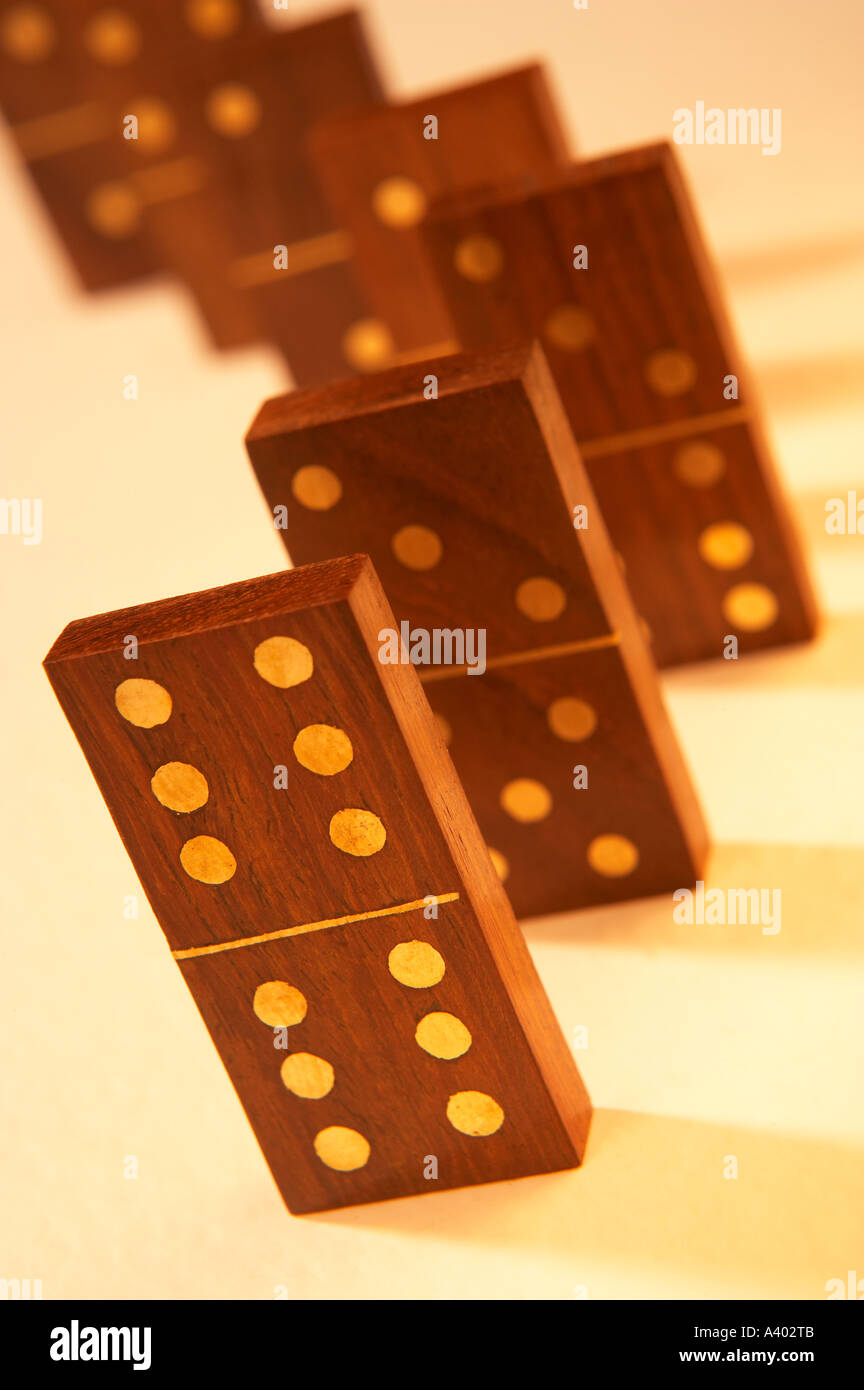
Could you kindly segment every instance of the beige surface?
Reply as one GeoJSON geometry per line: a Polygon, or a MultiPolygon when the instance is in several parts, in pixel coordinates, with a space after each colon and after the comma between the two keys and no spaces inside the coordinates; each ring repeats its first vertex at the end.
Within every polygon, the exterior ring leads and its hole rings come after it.
{"type": "Polygon", "coordinates": [[[718,842],[709,878],[724,887],[783,887],[783,931],[764,936],[758,927],[677,927],[663,900],[528,924],[527,937],[568,1037],[585,1025],[590,1046],[578,1054],[599,1111],[585,1170],[298,1220],[286,1215],[234,1095],[142,895],[138,921],[122,915],[137,881],[38,663],[69,618],[269,572],[284,562],[244,459],[240,437],[263,396],[281,388],[281,369],[265,349],[216,358],[206,352],[185,304],[169,289],[136,290],[89,302],[76,296],[5,142],[0,151],[0,181],[9,212],[0,243],[0,292],[6,311],[2,367],[3,495],[44,498],[43,544],[0,536],[3,583],[3,1021],[0,1277],[42,1278],[45,1296],[522,1298],[736,1296],[824,1297],[825,1281],[864,1268],[860,1172],[864,1135],[861,993],[864,815],[864,539],[824,535],[824,499],[864,485],[861,462],[864,337],[864,187],[853,176],[861,134],[860,11],[854,4],[594,1],[581,13],[564,0],[381,0],[369,7],[399,90],[407,94],[533,55],[548,56],[568,114],[589,153],[669,133],[674,108],[694,104],[783,106],[784,151],[772,160],[749,148],[697,147],[684,153],[767,404],[783,470],[795,493],[831,621],[816,648],[672,674],[665,685],[718,842]],[[140,401],[121,399],[125,374],[140,376],[140,401]],[[725,1156],[738,1156],[739,1179],[723,1179],[725,1156]],[[123,1178],[128,1154],[140,1161],[137,1181],[123,1178]]]}

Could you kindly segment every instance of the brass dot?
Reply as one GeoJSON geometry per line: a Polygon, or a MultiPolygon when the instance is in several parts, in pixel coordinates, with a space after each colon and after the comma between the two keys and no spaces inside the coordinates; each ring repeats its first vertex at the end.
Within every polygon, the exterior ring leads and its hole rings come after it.
{"type": "Polygon", "coordinates": [[[675,349],[654,351],[649,357],[645,365],[645,374],[648,385],[656,394],[666,397],[677,396],[691,389],[696,380],[697,370],[695,362],[689,353],[675,349]]]}
{"type": "Polygon", "coordinates": [[[756,583],[742,583],[729,590],[724,597],[722,605],[723,614],[732,627],[750,632],[761,631],[771,626],[778,616],[779,605],[775,594],[766,586],[756,583]]]}
{"type": "Polygon", "coordinates": [[[283,1062],[280,1069],[281,1079],[286,1088],[299,1097],[309,1099],[321,1099],[332,1090],[335,1079],[334,1069],[330,1062],[311,1053],[299,1052],[288,1055],[283,1062]]]}
{"type": "Polygon", "coordinates": [[[439,537],[433,530],[421,525],[407,525],[396,532],[391,541],[391,547],[398,561],[407,568],[418,571],[433,569],[440,561],[443,551],[442,543],[439,537]]]}
{"type": "Polygon", "coordinates": [[[181,847],[180,858],[181,864],[187,874],[195,880],[212,885],[218,885],[231,879],[236,871],[236,858],[223,842],[213,836],[201,835],[190,839],[181,847]]]}
{"type": "Polygon", "coordinates": [[[494,867],[502,883],[506,881],[509,875],[509,863],[505,856],[495,848],[489,847],[489,853],[494,867]]]}
{"type": "Polygon", "coordinates": [[[203,37],[213,39],[226,37],[238,29],[241,19],[241,12],[236,0],[187,0],[186,9],[186,20],[190,28],[203,37]]]}
{"type": "Polygon", "coordinates": [[[591,705],[585,701],[574,697],[562,697],[552,702],[547,711],[547,721],[553,733],[560,739],[573,742],[584,740],[591,736],[597,725],[597,716],[591,705]]]}
{"type": "Polygon", "coordinates": [[[703,560],[712,567],[723,570],[737,569],[744,565],[751,557],[754,547],[753,537],[747,528],[735,522],[722,522],[713,524],[704,529],[698,538],[698,550],[703,560]]]}
{"type": "Polygon", "coordinates": [[[261,120],[262,110],[259,98],[251,88],[239,83],[226,83],[212,90],[208,96],[205,109],[208,122],[218,134],[232,139],[244,137],[256,128],[261,120]]]}
{"type": "Polygon", "coordinates": [[[533,577],[521,582],[516,591],[515,600],[518,609],[532,621],[543,622],[551,621],[559,617],[564,610],[567,600],[563,588],[556,581],[543,577],[533,577]]]}
{"type": "Polygon", "coordinates": [[[414,226],[422,220],[427,211],[427,198],[425,192],[415,180],[400,176],[394,176],[381,181],[374,190],[372,197],[373,208],[380,221],[393,228],[405,228],[414,226]]]}
{"type": "Polygon", "coordinates": [[[616,834],[606,834],[597,837],[589,844],[587,854],[588,863],[595,872],[605,877],[619,878],[629,875],[637,866],[640,855],[635,845],[626,837],[616,834]]]}
{"type": "Polygon", "coordinates": [[[454,255],[454,265],[458,272],[465,278],[477,283],[488,283],[497,277],[503,268],[504,258],[502,249],[498,241],[488,235],[476,234],[465,238],[457,245],[454,255]]]}
{"type": "Polygon", "coordinates": [[[131,107],[131,113],[136,116],[138,124],[137,140],[131,142],[140,153],[147,154],[157,153],[167,148],[175,140],[177,124],[174,114],[166,103],[158,99],[148,97],[135,100],[131,107]]]}
{"type": "Polygon", "coordinates": [[[450,725],[446,718],[441,713],[435,713],[435,719],[445,745],[448,747],[452,739],[452,730],[450,725]]]}
{"type": "Polygon", "coordinates": [[[105,9],[94,16],[85,30],[85,44],[91,55],[98,61],[110,66],[121,66],[133,60],[139,51],[141,43],[140,31],[132,18],[120,9],[105,9]]]}
{"type": "Polygon", "coordinates": [[[550,814],[552,807],[552,797],[547,788],[538,780],[527,778],[518,778],[507,783],[501,791],[500,802],[504,810],[516,820],[523,823],[533,823],[544,819],[550,814]]]}
{"type": "Polygon", "coordinates": [[[575,304],[563,304],[551,312],[545,322],[543,331],[548,341],[555,347],[563,351],[574,352],[585,349],[595,336],[596,330],[593,318],[585,309],[575,304]]]}
{"type": "Polygon", "coordinates": [[[92,227],[102,235],[114,239],[121,239],[131,235],[136,231],[140,221],[142,205],[139,195],[131,185],[119,182],[98,185],[88,196],[85,207],[85,214],[92,227]]]}
{"type": "Polygon", "coordinates": [[[294,497],[300,504],[309,509],[319,511],[330,510],[342,497],[342,485],[337,475],[329,468],[318,465],[307,465],[302,467],[294,474],[291,485],[294,497]]]}
{"type": "Polygon", "coordinates": [[[368,857],[382,850],[386,840],[386,830],[379,817],[368,810],[355,808],[346,808],[336,813],[330,820],[329,833],[332,844],[345,853],[357,857],[368,857]]]}
{"type": "Polygon", "coordinates": [[[389,328],[383,321],[371,317],[357,321],[349,327],[342,339],[342,351],[347,362],[356,370],[364,372],[373,372],[387,365],[394,355],[395,347],[389,328]]]}
{"type": "Polygon", "coordinates": [[[263,983],[256,988],[253,1000],[253,1009],[257,1017],[266,1024],[273,1027],[283,1027],[294,1026],[302,1022],[306,1015],[308,1007],[306,998],[299,989],[281,980],[274,980],[263,983]]]}
{"type": "Polygon", "coordinates": [[[368,1161],[371,1150],[369,1142],[356,1130],[341,1126],[330,1126],[318,1132],[313,1141],[315,1152],[322,1163],[334,1170],[347,1172],[362,1168],[368,1161]]]}
{"type": "Polygon", "coordinates": [[[419,1046],[430,1055],[443,1060],[453,1060],[465,1054],[472,1045],[471,1033],[459,1018],[448,1012],[431,1012],[420,1020],[415,1031],[415,1038],[419,1046]]]}
{"type": "Polygon", "coordinates": [[[428,988],[440,982],[445,973],[445,962],[439,952],[429,943],[417,940],[411,940],[397,945],[390,952],[388,958],[388,967],[391,974],[399,983],[415,989],[428,988]]]}
{"type": "Polygon", "coordinates": [[[22,4],[7,11],[0,20],[0,42],[11,58],[24,63],[39,62],[48,56],[55,44],[56,38],[53,20],[48,13],[36,5],[22,4]]]}
{"type": "Polygon", "coordinates": [[[457,1131],[472,1137],[484,1137],[495,1133],[501,1126],[504,1120],[504,1112],[500,1105],[490,1096],[478,1091],[462,1091],[450,1096],[446,1111],[448,1121],[457,1131]]]}
{"type": "Polygon", "coordinates": [[[256,646],[253,659],[256,672],[268,683],[282,689],[289,688],[306,681],[312,676],[314,667],[312,654],[304,644],[287,636],[274,636],[263,641],[256,646]]]}
{"type": "Polygon", "coordinates": [[[689,487],[703,488],[712,486],[724,475],[726,465],[724,454],[718,447],[706,441],[692,441],[679,447],[673,458],[673,467],[680,481],[689,487]]]}
{"type": "Polygon", "coordinates": [[[115,705],[121,716],[129,722],[141,728],[151,728],[165,723],[172,713],[172,700],[168,691],[160,684],[149,679],[131,678],[120,683],[116,688],[114,696],[115,705]]]}
{"type": "Polygon", "coordinates": [[[306,769],[323,776],[330,776],[344,771],[350,764],[353,758],[353,748],[350,740],[343,730],[337,727],[323,724],[307,725],[298,732],[293,744],[293,752],[298,762],[306,769]]]}
{"type": "Polygon", "coordinates": [[[151,780],[151,788],[157,800],[167,808],[182,813],[188,813],[198,809],[208,801],[209,789],[206,778],[195,766],[181,762],[170,762],[159,766],[151,780]]]}

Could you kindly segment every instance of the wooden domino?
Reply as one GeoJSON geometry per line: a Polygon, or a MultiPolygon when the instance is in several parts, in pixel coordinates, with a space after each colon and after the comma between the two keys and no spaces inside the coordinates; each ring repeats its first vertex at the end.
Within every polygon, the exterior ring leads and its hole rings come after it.
{"type": "Polygon", "coordinates": [[[659,144],[576,165],[528,196],[512,188],[451,199],[428,217],[422,231],[428,253],[449,306],[458,339],[464,349],[481,350],[532,337],[540,338],[614,543],[623,557],[629,584],[652,635],[655,658],[663,666],[730,654],[732,637],[744,652],[807,639],[814,634],[815,604],[774,469],[762,437],[714,276],[672,147],[659,144]]]}
{"type": "Polygon", "coordinates": [[[194,170],[166,157],[164,170],[142,181],[135,178],[133,155],[143,165],[150,160],[149,152],[122,139],[123,116],[139,106],[154,144],[171,129],[171,112],[150,91],[151,84],[171,84],[179,94],[184,76],[204,53],[213,58],[247,37],[265,32],[255,0],[150,0],[147,6],[106,5],[103,0],[0,0],[0,105],[10,125],[10,134],[83,285],[91,291],[123,284],[162,269],[162,260],[145,236],[139,211],[149,198],[193,180],[194,170]]]}
{"type": "Polygon", "coordinates": [[[337,225],[350,237],[358,276],[375,316],[346,340],[346,361],[350,370],[366,372],[388,366],[397,354],[404,360],[409,353],[430,356],[446,351],[451,335],[449,316],[424,252],[420,231],[431,200],[493,180],[536,179],[564,165],[570,155],[543,68],[532,65],[466,85],[429,93],[411,102],[331,115],[316,125],[309,140],[316,168],[329,198],[337,225]]]}
{"type": "Polygon", "coordinates": [[[106,15],[89,0],[75,0],[77,25],[57,7],[51,18],[53,40],[39,63],[14,55],[14,27],[0,19],[0,90],[14,137],[87,288],[111,286],[163,269],[175,274],[188,288],[215,344],[225,349],[268,337],[282,350],[298,382],[343,373],[342,338],[369,313],[355,279],[344,235],[335,225],[305,147],[306,132],[325,114],[381,99],[382,89],[358,13],[351,10],[277,33],[264,27],[251,1],[205,0],[179,7],[162,0],[144,17],[116,10],[99,47],[87,37],[106,15]],[[129,116],[138,122],[136,139],[124,136],[129,116]],[[125,59],[106,57],[108,38],[125,59]]]}
{"type": "Polygon", "coordinates": [[[298,564],[362,547],[370,553],[400,623],[412,631],[463,633],[462,665],[440,643],[439,662],[420,671],[476,817],[519,917],[674,890],[698,879],[707,845],[700,811],[659,695],[656,673],[541,350],[524,347],[480,356],[452,356],[266,401],[247,436],[250,458],[285,544],[298,564]],[[476,651],[485,633],[485,673],[468,673],[469,635],[476,651]]]}
{"type": "Polygon", "coordinates": [[[48,675],[289,1208],[300,1213],[573,1167],[581,1161],[591,1108],[412,668],[380,664],[378,633],[395,622],[367,556],[354,557],[76,622],[66,628],[45,659],[48,675]]]}

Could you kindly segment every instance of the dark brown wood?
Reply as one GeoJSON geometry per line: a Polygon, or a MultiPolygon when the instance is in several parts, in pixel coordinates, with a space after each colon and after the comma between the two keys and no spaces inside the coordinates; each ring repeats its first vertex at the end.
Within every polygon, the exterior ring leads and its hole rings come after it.
{"type": "MultiPolygon", "coordinates": [[[[148,0],[147,6],[111,6],[103,0],[42,0],[36,5],[0,0],[0,103],[13,139],[81,282],[90,291],[130,282],[163,269],[163,259],[148,241],[141,219],[128,226],[125,235],[105,235],[89,216],[94,193],[130,176],[130,153],[143,165],[147,159],[121,139],[122,119],[140,100],[168,87],[174,109],[184,84],[201,63],[215,62],[242,43],[267,32],[255,0],[148,0]]],[[[115,198],[115,225],[121,215],[115,198]]]]}
{"type": "Polygon", "coordinates": [[[817,615],[803,560],[761,431],[742,363],[672,147],[663,143],[579,164],[528,196],[514,186],[443,201],[424,222],[423,236],[463,349],[479,350],[539,337],[637,603],[652,633],[655,658],[663,666],[721,656],[728,635],[737,637],[742,653],[812,637],[817,615]],[[587,268],[574,266],[576,247],[587,248],[587,268]]]}
{"type": "Polygon", "coordinates": [[[522,347],[480,356],[453,356],[271,400],[260,410],[247,439],[252,464],[290,554],[298,564],[362,546],[370,552],[398,619],[415,628],[485,632],[487,672],[472,675],[444,665],[421,671],[433,708],[449,725],[452,757],[520,917],[673,890],[695,881],[703,864],[707,838],[695,796],[661,701],[653,664],[541,350],[522,347]],[[560,614],[531,617],[537,595],[559,597],[560,614]],[[573,787],[576,766],[588,767],[588,789],[573,787]],[[574,508],[585,506],[588,528],[574,530],[574,508]],[[426,569],[411,568],[411,540],[418,556],[434,562],[426,569]],[[436,379],[438,399],[425,398],[436,379]]]}
{"type": "MultiPolygon", "coordinates": [[[[536,64],[452,89],[431,92],[406,104],[373,107],[331,116],[318,123],[309,140],[315,164],[330,199],[336,223],[351,234],[359,279],[375,314],[392,336],[394,354],[426,349],[426,356],[452,336],[449,314],[424,252],[420,231],[428,204],[435,198],[490,181],[541,177],[564,165],[570,153],[542,67],[536,64]]],[[[390,364],[381,357],[368,365],[376,369],[390,364]]]]}
{"type": "Polygon", "coordinates": [[[582,1158],[591,1107],[446,752],[414,670],[380,663],[378,633],[395,622],[367,556],[354,557],[72,623],[52,647],[44,666],[291,1211],[306,1212],[575,1166],[582,1158]],[[333,826],[348,808],[378,817],[386,838],[362,856],[339,847],[333,826]],[[350,752],[324,772],[298,736],[322,725],[341,731],[350,752]],[[177,783],[169,794],[158,769],[180,762],[204,775],[207,795],[191,797],[198,809],[177,809],[177,783]],[[189,848],[206,835],[228,849],[236,864],[201,881],[189,848]],[[286,670],[267,670],[266,655],[286,637],[312,658],[288,687],[286,670]],[[412,943],[440,966],[409,984],[391,952],[412,943]],[[338,1171],[318,1155],[334,1129],[352,1132],[346,1155],[360,1166],[338,1171]],[[126,702],[129,679],[167,690],[146,716],[126,702]],[[429,1050],[429,1014],[445,1015],[447,1046],[429,1050]],[[263,987],[282,981],[284,1014],[269,1012],[263,987]],[[131,635],[139,641],[135,660],[128,659],[131,635]]]}
{"type": "Polygon", "coordinates": [[[77,26],[58,10],[55,47],[45,57],[45,73],[6,54],[0,66],[0,91],[16,140],[86,287],[94,290],[162,269],[177,276],[191,293],[213,342],[224,349],[268,338],[281,348],[297,381],[326,379],[345,370],[341,341],[354,323],[369,316],[344,248],[332,261],[335,225],[304,145],[308,129],[324,115],[382,98],[382,88],[358,13],[350,10],[277,33],[263,25],[254,4],[236,7],[237,26],[221,39],[190,30],[187,7],[161,3],[145,16],[127,17],[139,39],[127,63],[99,63],[87,45],[92,5],[77,0],[77,26]],[[139,139],[124,139],[124,119],[131,114],[139,119],[139,139]],[[277,247],[288,247],[285,267],[274,272],[277,247]]]}

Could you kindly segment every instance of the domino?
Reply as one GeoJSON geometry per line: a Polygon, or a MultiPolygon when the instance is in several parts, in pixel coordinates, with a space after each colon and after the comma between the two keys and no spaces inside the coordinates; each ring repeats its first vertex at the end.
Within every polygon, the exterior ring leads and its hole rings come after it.
{"type": "MultiPolygon", "coordinates": [[[[202,51],[213,57],[255,34],[266,33],[254,0],[150,0],[147,6],[128,4],[108,5],[102,0],[0,0],[0,105],[10,125],[10,133],[83,286],[91,292],[132,282],[162,269],[161,260],[142,232],[140,209],[159,179],[120,185],[129,176],[130,152],[144,164],[143,145],[132,151],[122,137],[123,118],[131,106],[142,105],[148,131],[155,144],[171,129],[172,115],[155,102],[150,85],[169,83],[178,89],[202,51]]],[[[173,175],[175,187],[183,170],[181,166],[173,175]]]]}
{"type": "Polygon", "coordinates": [[[49,652],[44,666],[290,1211],[302,1213],[569,1168],[581,1162],[590,1118],[590,1101],[552,1013],[412,668],[379,663],[378,632],[395,622],[367,556],[353,557],[70,623],[49,652]]]}
{"type": "Polygon", "coordinates": [[[447,357],[269,400],[261,409],[246,438],[250,459],[281,535],[295,563],[305,564],[361,546],[371,555],[399,624],[388,650],[434,654],[434,633],[445,663],[417,668],[494,861],[520,918],[670,891],[700,878],[707,839],[698,804],[661,700],[655,670],[541,349],[524,346],[494,353],[447,357]]]}
{"type": "Polygon", "coordinates": [[[23,63],[7,51],[0,67],[0,88],[15,138],[86,287],[93,289],[130,281],[160,269],[174,273],[190,292],[215,346],[225,349],[269,338],[283,352],[298,382],[341,373],[341,340],[353,324],[368,317],[342,233],[335,226],[303,142],[314,122],[330,112],[382,99],[383,91],[358,13],[351,10],[281,32],[266,29],[256,11],[227,0],[210,0],[210,25],[218,13],[233,14],[236,24],[217,35],[191,29],[188,16],[205,14],[201,4],[178,8],[166,2],[144,17],[111,10],[115,47],[128,22],[126,62],[100,60],[84,40],[103,12],[81,27],[64,29],[58,13],[56,41],[41,65],[23,63]],[[35,72],[48,63],[37,91],[51,92],[50,75],[59,72],[63,102],[49,110],[23,111],[22,101],[34,102],[35,72]]]}
{"type": "Polygon", "coordinates": [[[813,594],[686,188],[670,145],[657,144],[574,166],[527,196],[511,187],[443,201],[424,222],[424,242],[463,349],[480,351],[536,336],[541,342],[631,589],[651,633],[656,662],[665,666],[758,650],[812,638],[817,618],[813,594]]]}
{"type": "Polygon", "coordinates": [[[544,70],[535,64],[453,89],[431,92],[414,101],[334,114],[318,122],[308,137],[312,158],[330,202],[336,223],[350,237],[357,274],[374,316],[346,340],[346,363],[352,371],[370,372],[412,356],[428,357],[446,351],[453,335],[449,314],[424,252],[420,229],[433,199],[494,180],[537,179],[565,166],[570,156],[544,70]]]}

